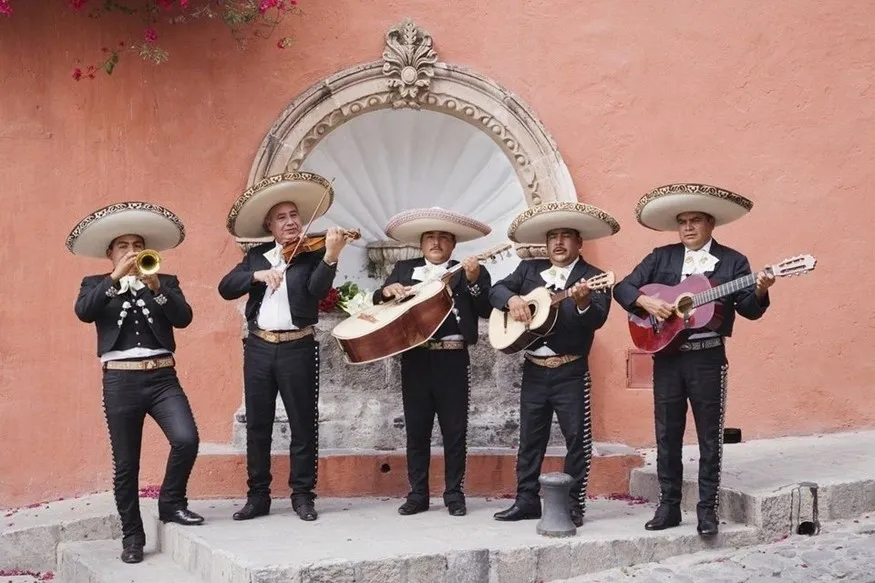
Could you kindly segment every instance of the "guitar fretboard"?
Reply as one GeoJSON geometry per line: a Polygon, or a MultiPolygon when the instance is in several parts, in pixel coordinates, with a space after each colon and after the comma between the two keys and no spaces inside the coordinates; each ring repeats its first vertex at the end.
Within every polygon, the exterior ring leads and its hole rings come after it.
{"type": "Polygon", "coordinates": [[[693,306],[696,307],[718,300],[726,296],[756,284],[756,276],[751,274],[699,293],[693,296],[693,306]]]}

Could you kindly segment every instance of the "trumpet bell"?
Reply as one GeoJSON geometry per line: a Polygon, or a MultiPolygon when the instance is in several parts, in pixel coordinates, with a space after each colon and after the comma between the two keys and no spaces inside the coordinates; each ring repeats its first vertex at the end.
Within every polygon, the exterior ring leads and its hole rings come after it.
{"type": "Polygon", "coordinates": [[[137,254],[135,262],[137,268],[140,273],[147,276],[157,273],[160,268],[160,264],[161,260],[158,252],[151,249],[145,249],[137,254]]]}

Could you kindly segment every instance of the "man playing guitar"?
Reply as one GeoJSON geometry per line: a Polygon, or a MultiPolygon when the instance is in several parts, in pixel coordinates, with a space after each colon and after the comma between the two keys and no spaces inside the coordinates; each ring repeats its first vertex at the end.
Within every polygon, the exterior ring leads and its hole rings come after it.
{"type": "MultiPolygon", "coordinates": [[[[428,474],[431,452],[431,438],[436,414],[443,439],[446,484],[443,499],[451,516],[465,516],[466,506],[463,485],[466,467],[470,366],[468,347],[478,341],[478,317],[488,318],[490,310],[488,299],[491,277],[474,256],[463,260],[463,273],[454,274],[447,284],[453,296],[454,309],[427,342],[401,354],[402,396],[406,431],[408,476],[410,492],[398,511],[401,515],[411,515],[428,510],[430,501],[428,474]]],[[[457,243],[487,236],[492,230],[486,225],[461,214],[434,207],[402,212],[389,220],[385,232],[391,238],[420,247],[423,258],[398,261],[383,286],[374,293],[373,302],[378,304],[397,297],[404,297],[414,283],[436,279],[458,261],[449,259],[457,243]]]]}
{"type": "Polygon", "coordinates": [[[520,439],[517,464],[517,491],[515,503],[508,509],[495,514],[495,520],[514,521],[540,518],[541,512],[538,479],[549,439],[554,409],[567,446],[565,470],[572,478],[570,514],[576,526],[582,526],[585,509],[586,491],[592,451],[592,432],[588,356],[595,333],[606,321],[611,303],[609,294],[593,293],[584,281],[603,272],[580,257],[582,241],[614,235],[619,229],[618,223],[605,212],[590,205],[574,202],[550,202],[529,208],[514,219],[508,230],[508,237],[517,243],[546,244],[549,259],[534,259],[521,262],[513,273],[495,284],[490,293],[490,302],[495,309],[508,311],[515,320],[530,322],[531,313],[527,302],[520,297],[539,287],[547,286],[557,290],[572,289],[571,295],[559,303],[557,320],[550,334],[527,347],[520,396],[520,439]]]}
{"type": "MultiPolygon", "coordinates": [[[[653,385],[658,478],[660,485],[660,501],[654,517],[644,525],[647,530],[660,530],[676,526],[681,522],[680,504],[683,478],[682,445],[689,399],[695,421],[700,452],[699,473],[698,531],[703,537],[718,533],[718,493],[720,477],[728,363],[723,340],[732,333],[735,312],[750,320],[760,319],[769,305],[768,288],[776,281],[772,273],[757,273],[755,288],[742,289],[722,299],[722,321],[716,329],[693,330],[679,346],[670,346],[654,354],[653,385]]],[[[732,192],[703,184],[673,184],[656,188],[641,199],[636,208],[639,223],[656,231],[678,231],[680,243],[656,248],[639,263],[629,275],[614,288],[614,298],[628,312],[651,318],[658,325],[674,315],[674,306],[661,299],[643,294],[639,288],[652,283],[675,285],[690,275],[701,274],[720,284],[751,274],[748,258],[711,238],[714,227],[739,219],[752,208],[752,202],[732,192]]]]}

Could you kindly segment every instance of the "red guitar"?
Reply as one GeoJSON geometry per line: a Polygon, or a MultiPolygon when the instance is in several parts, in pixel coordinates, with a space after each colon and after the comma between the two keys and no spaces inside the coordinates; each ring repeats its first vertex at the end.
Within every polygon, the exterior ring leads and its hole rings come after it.
{"type": "MultiPolygon", "coordinates": [[[[675,306],[675,313],[666,320],[660,323],[648,313],[645,317],[629,314],[629,328],[633,343],[639,349],[647,353],[656,353],[676,343],[681,343],[684,339],[681,332],[698,330],[716,330],[722,322],[722,304],[715,304],[716,300],[756,284],[756,274],[751,274],[715,287],[704,275],[695,274],[688,277],[676,286],[649,284],[641,287],[640,291],[646,295],[664,300],[675,306]]],[[[765,271],[777,277],[802,275],[814,269],[816,265],[816,259],[810,255],[800,255],[766,267],[765,271]]]]}

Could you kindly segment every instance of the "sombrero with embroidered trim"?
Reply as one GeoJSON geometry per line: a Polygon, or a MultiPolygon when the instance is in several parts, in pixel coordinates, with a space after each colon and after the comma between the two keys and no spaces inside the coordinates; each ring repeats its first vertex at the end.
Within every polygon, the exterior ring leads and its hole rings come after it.
{"type": "Polygon", "coordinates": [[[232,235],[242,238],[259,238],[271,235],[264,225],[266,216],[272,207],[279,203],[290,202],[296,205],[302,225],[306,226],[312,218],[318,218],[326,213],[333,202],[334,192],[330,182],[321,176],[310,172],[290,172],[271,176],[259,181],[240,195],[233,205],[227,218],[226,227],[232,235]]]}
{"type": "Polygon", "coordinates": [[[124,235],[138,235],[142,237],[146,248],[153,249],[159,252],[179,246],[185,238],[185,226],[176,214],[161,206],[146,202],[130,201],[117,203],[102,208],[88,215],[75,226],[66,239],[66,246],[70,252],[77,255],[96,258],[106,258],[106,253],[113,240],[124,235]]]}
{"type": "Polygon", "coordinates": [[[520,213],[511,223],[508,228],[508,238],[517,243],[526,244],[545,244],[547,233],[552,230],[563,228],[576,230],[583,240],[591,240],[615,235],[620,229],[620,225],[611,215],[595,206],[583,203],[570,201],[553,201],[532,206],[520,213]]]}
{"type": "Polygon", "coordinates": [[[715,225],[723,225],[741,218],[752,209],[753,202],[743,196],[722,188],[705,184],[693,183],[678,183],[658,187],[644,195],[636,205],[636,218],[641,225],[656,231],[677,231],[677,215],[686,212],[703,212],[715,218],[715,225]]]}
{"type": "Polygon", "coordinates": [[[489,235],[492,227],[465,215],[438,207],[410,209],[401,212],[390,218],[385,229],[386,235],[392,239],[419,247],[422,233],[433,231],[439,231],[448,232],[454,235],[457,243],[474,240],[489,235]]]}

